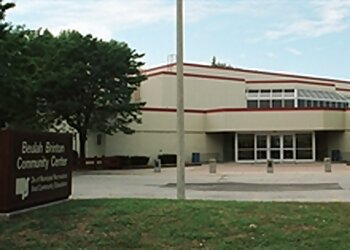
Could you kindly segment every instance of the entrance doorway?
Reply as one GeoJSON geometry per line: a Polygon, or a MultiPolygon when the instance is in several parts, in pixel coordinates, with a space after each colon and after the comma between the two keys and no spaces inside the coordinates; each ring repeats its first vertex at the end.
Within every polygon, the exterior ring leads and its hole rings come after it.
{"type": "Polygon", "coordinates": [[[290,133],[286,132],[284,133],[256,133],[258,134],[240,133],[236,134],[235,141],[235,160],[238,162],[266,162],[266,160],[271,159],[281,162],[306,161],[315,161],[315,137],[314,133],[290,133]]]}

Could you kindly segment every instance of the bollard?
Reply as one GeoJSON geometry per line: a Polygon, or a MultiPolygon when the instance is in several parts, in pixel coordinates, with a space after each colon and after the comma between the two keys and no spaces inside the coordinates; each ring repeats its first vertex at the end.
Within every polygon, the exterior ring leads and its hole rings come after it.
{"type": "Polygon", "coordinates": [[[154,172],[161,172],[161,160],[159,159],[155,159],[154,162],[155,163],[154,168],[154,172]]]}
{"type": "Polygon", "coordinates": [[[267,173],[273,173],[274,172],[273,165],[273,160],[269,159],[267,161],[267,173]]]}
{"type": "Polygon", "coordinates": [[[331,158],[329,157],[325,157],[324,160],[324,164],[325,172],[331,173],[329,172],[333,171],[331,169],[331,158]]]}
{"type": "Polygon", "coordinates": [[[211,158],[210,160],[209,158],[209,173],[216,173],[216,160],[215,158],[211,158]]]}

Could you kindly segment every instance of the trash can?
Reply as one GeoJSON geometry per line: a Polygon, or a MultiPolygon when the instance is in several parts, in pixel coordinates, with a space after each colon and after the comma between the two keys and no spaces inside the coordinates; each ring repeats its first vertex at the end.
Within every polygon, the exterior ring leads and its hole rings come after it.
{"type": "Polygon", "coordinates": [[[200,153],[196,152],[193,152],[192,155],[192,163],[199,163],[200,161],[200,153]]]}
{"type": "Polygon", "coordinates": [[[331,159],[330,157],[326,157],[324,158],[324,162],[325,172],[326,172],[330,173],[331,171],[331,159]]]}
{"type": "Polygon", "coordinates": [[[216,159],[212,158],[210,159],[209,160],[209,173],[216,173],[216,159]]]}
{"type": "Polygon", "coordinates": [[[267,162],[267,173],[273,173],[274,172],[273,165],[273,160],[272,159],[268,159],[267,162]]]}
{"type": "Polygon", "coordinates": [[[158,158],[154,160],[154,172],[161,172],[161,160],[158,158]]]}
{"type": "Polygon", "coordinates": [[[336,149],[338,150],[332,150],[331,153],[331,161],[335,162],[339,162],[341,159],[340,150],[336,149]]]}

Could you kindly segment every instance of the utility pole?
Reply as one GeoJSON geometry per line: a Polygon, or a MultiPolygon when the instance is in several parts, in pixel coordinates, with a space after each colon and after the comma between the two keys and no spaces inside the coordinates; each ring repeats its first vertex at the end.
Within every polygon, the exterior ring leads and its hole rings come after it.
{"type": "Polygon", "coordinates": [[[184,88],[183,84],[184,80],[183,71],[183,0],[177,0],[177,13],[176,17],[177,23],[177,81],[177,139],[178,146],[177,155],[177,199],[185,199],[185,153],[184,118],[184,88]]]}

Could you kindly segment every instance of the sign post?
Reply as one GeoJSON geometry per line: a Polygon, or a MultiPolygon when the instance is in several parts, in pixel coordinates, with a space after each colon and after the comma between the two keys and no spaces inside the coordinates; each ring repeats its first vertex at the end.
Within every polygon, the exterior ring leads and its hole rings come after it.
{"type": "Polygon", "coordinates": [[[10,130],[0,131],[0,213],[9,213],[47,203],[67,199],[71,194],[71,166],[73,154],[72,153],[72,138],[70,134],[47,133],[37,133],[19,132],[10,130]]]}

